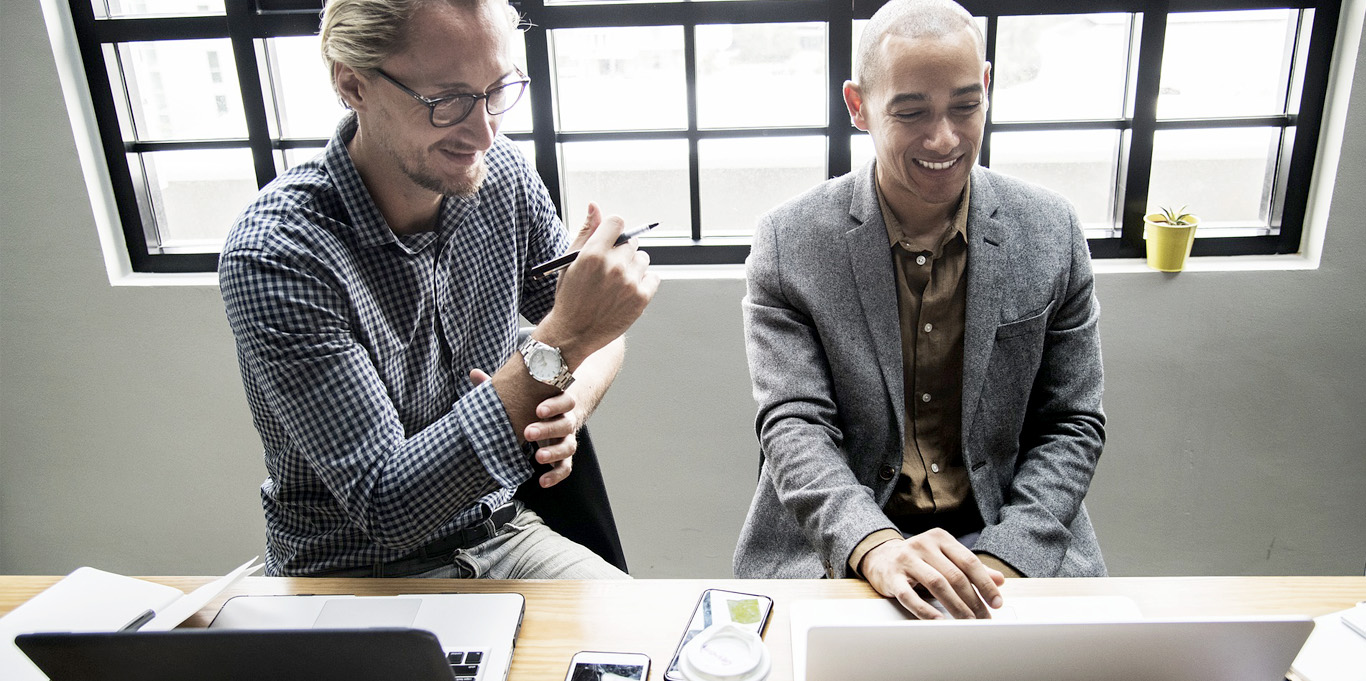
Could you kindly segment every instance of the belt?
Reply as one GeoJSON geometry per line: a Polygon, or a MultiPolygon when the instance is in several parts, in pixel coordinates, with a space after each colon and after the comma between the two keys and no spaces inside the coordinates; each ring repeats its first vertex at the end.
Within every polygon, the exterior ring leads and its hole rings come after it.
{"type": "Polygon", "coordinates": [[[517,502],[510,502],[493,510],[487,518],[480,522],[457,530],[446,536],[431,542],[395,560],[368,565],[319,571],[310,575],[317,577],[402,577],[417,574],[450,564],[455,551],[477,545],[494,536],[521,511],[521,505],[517,502]]]}

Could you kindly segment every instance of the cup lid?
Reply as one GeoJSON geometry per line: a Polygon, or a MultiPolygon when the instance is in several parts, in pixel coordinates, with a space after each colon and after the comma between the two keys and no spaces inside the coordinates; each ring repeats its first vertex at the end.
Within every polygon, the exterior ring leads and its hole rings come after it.
{"type": "Polygon", "coordinates": [[[720,623],[706,628],[692,639],[685,648],[680,660],[680,665],[687,678],[693,681],[760,681],[767,678],[771,664],[769,653],[758,634],[731,623],[720,623]]]}

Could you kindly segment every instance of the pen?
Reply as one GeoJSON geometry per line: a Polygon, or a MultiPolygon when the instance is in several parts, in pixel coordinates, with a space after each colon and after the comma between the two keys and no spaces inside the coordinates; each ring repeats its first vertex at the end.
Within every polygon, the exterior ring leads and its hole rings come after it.
{"type": "MultiPolygon", "coordinates": [[[[562,270],[566,268],[575,261],[579,254],[577,250],[537,265],[531,268],[532,277],[543,277],[562,270]]],[[[615,240],[614,247],[622,245],[631,239],[644,233],[658,226],[656,222],[623,233],[615,240]]]]}
{"type": "Polygon", "coordinates": [[[155,612],[151,609],[147,609],[141,613],[126,625],[119,630],[122,631],[136,631],[149,622],[155,617],[155,612]]]}

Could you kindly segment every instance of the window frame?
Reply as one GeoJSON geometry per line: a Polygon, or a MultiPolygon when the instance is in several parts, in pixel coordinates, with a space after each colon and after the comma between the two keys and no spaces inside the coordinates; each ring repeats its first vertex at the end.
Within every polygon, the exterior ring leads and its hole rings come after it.
{"type": "MultiPolygon", "coordinates": [[[[744,0],[547,6],[543,0],[512,0],[531,26],[525,33],[533,132],[506,134],[512,141],[535,141],[535,166],[557,207],[562,207],[560,145],[566,142],[651,139],[687,140],[692,239],[644,239],[654,263],[664,265],[740,264],[750,251],[747,238],[706,236],[702,218],[698,145],[701,140],[764,136],[823,136],[827,142],[827,176],[835,177],[851,171],[850,147],[855,131],[838,92],[852,70],[853,22],[870,18],[882,0],[744,0]],[[683,26],[688,128],[657,131],[557,132],[555,126],[549,31],[559,28],[683,26]],[[698,128],[695,27],[708,24],[825,22],[828,123],[824,126],[727,129],[698,128]]],[[[1094,259],[1143,257],[1142,235],[1155,133],[1166,130],[1272,126],[1283,131],[1272,210],[1279,234],[1196,238],[1193,257],[1300,253],[1342,4],[1340,0],[959,0],[966,9],[987,21],[987,59],[994,62],[999,17],[1035,14],[1141,13],[1135,75],[1129,84],[1132,107],[1120,118],[1064,121],[998,122],[988,119],[979,162],[990,167],[992,133],[1070,130],[1119,130],[1122,140],[1116,194],[1120,236],[1088,239],[1094,259]],[[1251,9],[1314,9],[1302,71],[1299,104],[1299,112],[1268,116],[1169,120],[1157,119],[1157,98],[1168,13],[1251,9]],[[1285,130],[1294,129],[1289,153],[1285,154],[1285,130]]],[[[277,176],[277,155],[292,149],[322,148],[326,138],[272,138],[267,98],[263,89],[257,40],[317,34],[320,0],[225,0],[224,15],[96,18],[91,0],[67,0],[132,271],[143,273],[203,273],[216,271],[218,253],[150,252],[143,214],[152,214],[143,175],[131,173],[129,154],[186,149],[250,149],[258,187],[277,176]],[[124,140],[108,66],[104,46],[130,42],[225,38],[231,43],[246,120],[247,137],[218,140],[143,141],[124,140]]]]}

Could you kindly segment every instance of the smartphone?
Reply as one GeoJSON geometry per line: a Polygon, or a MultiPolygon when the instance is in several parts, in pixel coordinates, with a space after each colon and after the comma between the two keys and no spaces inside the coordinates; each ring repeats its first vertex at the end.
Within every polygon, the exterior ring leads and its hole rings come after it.
{"type": "Polygon", "coordinates": [[[747,628],[762,636],[772,608],[772,599],[767,596],[714,589],[707,589],[702,594],[663,677],[668,681],[684,681],[678,667],[680,654],[687,643],[704,629],[712,624],[730,622],[747,628]]]}
{"type": "Polygon", "coordinates": [[[650,659],[646,654],[637,653],[582,651],[573,656],[564,681],[646,681],[649,673],[650,659]]]}

